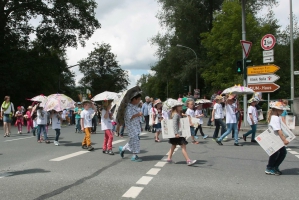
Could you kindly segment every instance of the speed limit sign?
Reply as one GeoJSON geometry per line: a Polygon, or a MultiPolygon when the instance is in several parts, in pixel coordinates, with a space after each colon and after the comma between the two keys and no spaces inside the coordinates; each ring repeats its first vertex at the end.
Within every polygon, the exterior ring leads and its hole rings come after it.
{"type": "Polygon", "coordinates": [[[265,50],[270,50],[275,46],[276,42],[276,38],[271,34],[268,34],[264,36],[261,41],[261,47],[265,50]]]}

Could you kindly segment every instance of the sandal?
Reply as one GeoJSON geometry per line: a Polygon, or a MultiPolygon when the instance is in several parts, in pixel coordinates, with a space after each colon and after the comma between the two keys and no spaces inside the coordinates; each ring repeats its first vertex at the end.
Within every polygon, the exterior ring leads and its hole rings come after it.
{"type": "Polygon", "coordinates": [[[160,141],[155,139],[155,142],[160,142],[160,141]]]}

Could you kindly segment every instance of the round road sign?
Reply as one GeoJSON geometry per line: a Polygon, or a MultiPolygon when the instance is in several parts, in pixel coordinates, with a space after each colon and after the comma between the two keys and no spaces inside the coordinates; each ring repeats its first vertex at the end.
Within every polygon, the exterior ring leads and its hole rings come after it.
{"type": "Polygon", "coordinates": [[[261,41],[261,47],[265,50],[270,50],[275,46],[276,42],[276,38],[271,34],[268,34],[264,36],[261,41]]]}

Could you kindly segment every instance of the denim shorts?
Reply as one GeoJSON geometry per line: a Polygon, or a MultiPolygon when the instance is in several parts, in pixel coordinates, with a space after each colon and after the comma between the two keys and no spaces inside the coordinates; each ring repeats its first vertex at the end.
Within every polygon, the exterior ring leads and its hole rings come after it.
{"type": "Polygon", "coordinates": [[[10,123],[12,122],[12,118],[11,118],[10,114],[4,114],[3,117],[3,122],[10,123]]]}
{"type": "Polygon", "coordinates": [[[190,128],[191,136],[195,136],[195,128],[190,126],[190,128]]]}

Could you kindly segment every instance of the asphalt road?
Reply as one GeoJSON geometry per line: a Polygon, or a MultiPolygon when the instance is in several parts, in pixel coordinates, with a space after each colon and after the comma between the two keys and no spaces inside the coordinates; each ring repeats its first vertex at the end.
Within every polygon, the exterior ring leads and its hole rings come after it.
{"type": "MultiPolygon", "coordinates": [[[[95,151],[87,152],[81,149],[81,141],[84,134],[74,133],[74,126],[62,128],[60,142],[61,146],[54,146],[54,144],[37,143],[36,138],[29,134],[17,135],[15,127],[10,138],[0,137],[0,200],[23,200],[40,199],[75,200],[79,199],[112,200],[133,198],[145,200],[166,199],[230,199],[255,199],[259,200],[288,199],[299,199],[298,187],[299,183],[299,140],[297,139],[288,146],[289,151],[287,156],[280,168],[284,175],[278,176],[268,175],[264,173],[268,158],[267,154],[258,145],[240,140],[245,146],[241,147],[233,146],[233,140],[224,142],[224,146],[220,146],[209,138],[205,140],[200,138],[200,144],[196,145],[189,143],[186,148],[191,158],[198,160],[194,166],[188,167],[185,162],[179,147],[173,157],[175,164],[166,164],[164,159],[170,147],[166,139],[160,143],[154,143],[153,133],[144,133],[141,137],[141,151],[140,156],[144,162],[138,163],[130,161],[131,154],[126,153],[125,158],[121,159],[118,153],[118,146],[126,144],[127,138],[114,138],[114,149],[116,156],[103,155],[102,150],[103,133],[99,131],[91,137],[95,151]]],[[[49,135],[53,142],[55,131],[50,129],[49,135]]],[[[212,129],[203,129],[206,134],[212,135],[212,129]]]]}

